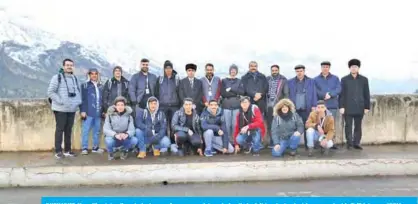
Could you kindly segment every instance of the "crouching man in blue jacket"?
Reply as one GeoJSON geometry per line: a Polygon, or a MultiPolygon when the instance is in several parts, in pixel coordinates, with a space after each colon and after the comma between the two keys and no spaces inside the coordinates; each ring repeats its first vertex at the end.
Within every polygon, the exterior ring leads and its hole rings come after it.
{"type": "Polygon", "coordinates": [[[136,135],[138,142],[139,153],[136,157],[142,159],[146,157],[147,147],[149,144],[153,150],[153,156],[160,156],[160,153],[166,153],[171,143],[167,135],[167,123],[164,112],[159,109],[159,102],[157,98],[152,96],[147,100],[147,109],[137,109],[136,117],[135,120],[137,129],[136,130],[136,135]]]}
{"type": "Polygon", "coordinates": [[[203,135],[205,143],[205,148],[204,155],[207,157],[213,156],[213,149],[220,151],[225,154],[226,153],[233,153],[234,149],[229,140],[228,131],[227,131],[225,118],[223,114],[223,110],[218,106],[218,102],[215,100],[210,100],[207,108],[203,112],[200,117],[202,130],[204,131],[203,135]]]}

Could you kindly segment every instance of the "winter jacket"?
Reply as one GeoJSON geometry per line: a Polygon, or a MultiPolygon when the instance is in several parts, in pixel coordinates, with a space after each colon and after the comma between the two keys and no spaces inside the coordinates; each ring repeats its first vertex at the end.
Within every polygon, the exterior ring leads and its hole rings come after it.
{"type": "Polygon", "coordinates": [[[147,81],[147,77],[148,79],[148,87],[151,96],[155,96],[155,89],[157,81],[157,76],[149,72],[145,75],[144,76],[143,72],[138,72],[132,76],[129,85],[129,94],[132,105],[135,105],[141,102],[142,99],[146,93],[147,81]]]}
{"type": "Polygon", "coordinates": [[[221,94],[221,87],[222,87],[220,78],[216,76],[213,76],[212,80],[210,81],[206,78],[208,77],[203,77],[200,79],[202,83],[202,87],[203,95],[202,100],[203,104],[210,101],[210,100],[214,100],[219,101],[221,94]]]}
{"type": "Polygon", "coordinates": [[[51,107],[53,111],[64,112],[76,112],[81,104],[82,102],[81,97],[81,93],[77,78],[72,74],[64,73],[60,73],[54,76],[53,76],[50,82],[48,87],[47,92],[48,97],[52,100],[52,105],[51,107]],[[75,94],[75,97],[70,97],[69,94],[75,94]],[[61,79],[59,82],[59,78],[61,79]]]}
{"type": "Polygon", "coordinates": [[[217,111],[216,115],[214,115],[206,108],[202,113],[200,118],[201,122],[201,127],[203,131],[203,132],[207,130],[212,130],[215,132],[215,136],[220,129],[223,133],[222,138],[223,142],[223,146],[224,148],[228,148],[229,140],[229,138],[226,126],[225,119],[223,114],[223,110],[220,108],[217,109],[217,111]]]}
{"type": "MultiPolygon", "coordinates": [[[[184,108],[183,107],[174,113],[172,120],[172,128],[175,132],[179,131],[188,132],[189,128],[187,127],[186,126],[186,122],[187,116],[186,116],[184,108]]],[[[191,130],[195,133],[199,133],[197,134],[202,135],[201,129],[200,126],[200,117],[197,115],[195,110],[193,110],[193,130],[191,130]]]]}
{"type": "Polygon", "coordinates": [[[355,78],[350,74],[342,78],[341,83],[341,88],[342,86],[339,103],[340,108],[345,108],[345,113],[343,114],[350,115],[364,115],[364,109],[370,110],[370,92],[369,87],[368,78],[361,75],[359,75],[355,78]]]}
{"type": "Polygon", "coordinates": [[[188,78],[186,77],[180,81],[179,94],[181,102],[183,102],[185,98],[192,98],[194,103],[199,111],[203,108],[204,105],[202,99],[203,95],[203,91],[202,82],[196,78],[194,78],[193,87],[193,88],[190,87],[190,83],[188,78]]]}
{"type": "Polygon", "coordinates": [[[158,77],[156,87],[155,95],[159,100],[160,105],[166,107],[179,107],[181,104],[179,94],[179,85],[180,81],[177,75],[177,72],[173,70],[172,76],[169,79],[166,75],[158,77]]]}
{"type": "Polygon", "coordinates": [[[152,131],[154,130],[158,140],[161,140],[167,133],[167,122],[165,116],[163,112],[159,110],[159,105],[157,105],[157,109],[155,111],[155,118],[153,122],[152,117],[152,115],[150,111],[148,106],[149,102],[149,98],[147,104],[147,109],[142,109],[138,108],[136,112],[135,123],[136,127],[147,133],[146,137],[151,137],[153,136],[152,131]]]}
{"type": "Polygon", "coordinates": [[[244,87],[240,79],[236,78],[226,78],[222,80],[221,97],[222,95],[222,108],[232,110],[241,108],[240,107],[240,96],[244,95],[244,87]],[[229,87],[230,89],[231,90],[227,91],[226,91],[229,87]]]}
{"type": "MultiPolygon", "coordinates": [[[[261,131],[261,137],[264,138],[265,132],[265,128],[261,111],[258,107],[259,106],[255,105],[251,104],[248,111],[251,111],[251,120],[249,126],[248,124],[249,129],[248,130],[250,131],[260,129],[261,131]]],[[[239,114],[237,114],[236,121],[236,123],[234,133],[234,144],[236,145],[238,144],[236,140],[236,139],[240,133],[242,127],[241,123],[243,115],[243,111],[241,107],[239,114]]]]}
{"type": "MultiPolygon", "coordinates": [[[[307,76],[302,80],[305,80],[304,85],[304,90],[306,93],[306,106],[305,110],[310,112],[312,108],[316,107],[317,101],[318,101],[315,84],[315,81],[307,76]]],[[[299,79],[296,76],[288,81],[289,91],[289,98],[296,106],[296,103],[297,85],[296,84],[299,79]]]]}
{"type": "Polygon", "coordinates": [[[103,86],[101,83],[97,83],[98,93],[96,92],[96,88],[93,82],[89,81],[84,83],[83,83],[81,87],[82,99],[82,103],[80,107],[80,112],[84,112],[88,115],[86,116],[95,117],[100,117],[103,111],[102,108],[102,94],[103,86]]]}
{"type": "Polygon", "coordinates": [[[114,136],[119,133],[126,133],[131,137],[135,137],[135,130],[134,123],[133,119],[131,115],[132,114],[132,110],[129,106],[125,106],[125,110],[126,111],[121,114],[117,112],[115,106],[110,106],[112,107],[109,107],[103,128],[103,132],[105,136],[113,137],[114,136]]]}
{"type": "Polygon", "coordinates": [[[325,77],[321,74],[314,78],[317,94],[318,99],[323,101],[327,92],[331,97],[330,99],[326,100],[325,99],[327,109],[338,109],[338,101],[339,95],[341,91],[341,86],[340,81],[338,77],[330,73],[327,77],[325,77]]]}
{"type": "MultiPolygon", "coordinates": [[[[323,127],[324,133],[326,136],[327,140],[332,140],[335,134],[335,130],[334,119],[331,112],[327,110],[325,118],[323,122],[323,127]]],[[[316,130],[317,130],[317,126],[321,124],[321,122],[317,111],[312,111],[309,116],[306,122],[305,127],[308,128],[313,128],[316,130]]]]}
{"type": "Polygon", "coordinates": [[[302,135],[304,132],[304,126],[303,122],[301,118],[296,112],[294,104],[289,101],[285,101],[290,99],[285,99],[280,101],[280,102],[276,104],[273,110],[273,115],[272,130],[271,128],[273,143],[275,145],[280,144],[280,141],[285,140],[289,140],[291,136],[293,136],[296,131],[300,133],[302,135]],[[285,117],[279,114],[281,110],[281,108],[285,105],[290,106],[289,109],[290,109],[287,116],[285,117]]]}
{"type": "MultiPolygon", "coordinates": [[[[272,101],[271,101],[269,93],[267,91],[267,104],[268,104],[272,105],[269,107],[274,107],[274,105],[278,103],[281,99],[285,98],[289,98],[289,89],[287,79],[286,77],[280,74],[277,77],[278,82],[277,83],[276,94],[272,101]]],[[[265,79],[267,79],[269,87],[269,91],[271,87],[275,78],[271,76],[269,76],[265,79]]]]}
{"type": "Polygon", "coordinates": [[[126,78],[122,76],[120,80],[120,81],[115,78],[114,77],[105,82],[104,86],[103,87],[103,92],[102,96],[103,100],[103,107],[104,111],[107,111],[108,107],[112,106],[113,105],[113,101],[118,97],[118,92],[117,88],[119,83],[121,86],[121,96],[125,97],[128,101],[128,105],[130,105],[129,92],[129,82],[126,78]]]}
{"type": "Polygon", "coordinates": [[[241,80],[242,83],[244,87],[245,95],[250,97],[252,103],[257,105],[260,109],[262,114],[264,114],[267,104],[267,100],[266,100],[268,89],[268,83],[267,79],[265,75],[259,72],[255,73],[248,72],[248,73],[243,76],[241,80]],[[262,96],[263,97],[256,102],[255,103],[254,98],[256,93],[261,93],[262,96]]]}

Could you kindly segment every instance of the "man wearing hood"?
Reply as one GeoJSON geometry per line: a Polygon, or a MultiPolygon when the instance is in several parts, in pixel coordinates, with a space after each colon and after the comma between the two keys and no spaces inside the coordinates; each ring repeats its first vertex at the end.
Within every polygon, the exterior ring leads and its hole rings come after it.
{"type": "Polygon", "coordinates": [[[319,142],[323,154],[328,154],[329,149],[333,147],[333,138],[335,134],[334,118],[331,112],[327,110],[325,103],[327,102],[320,100],[317,104],[316,110],[312,111],[309,116],[305,126],[307,128],[306,132],[307,136],[307,145],[309,149],[309,156],[313,156],[313,150],[315,142],[319,142]]]}
{"type": "Polygon", "coordinates": [[[142,59],[140,63],[141,68],[140,72],[137,73],[132,76],[129,85],[129,92],[130,100],[131,100],[133,104],[131,105],[137,106],[142,109],[145,109],[147,106],[148,97],[155,96],[155,88],[157,81],[157,77],[153,74],[149,72],[149,60],[147,59],[142,59]]]}
{"type": "Polygon", "coordinates": [[[122,77],[123,70],[122,72],[122,67],[118,66],[115,66],[113,70],[113,77],[107,81],[106,82],[103,87],[103,92],[102,96],[103,100],[103,110],[106,111],[112,104],[116,97],[122,96],[127,99],[128,103],[127,105],[130,105],[129,98],[129,82],[123,75],[122,77]]]}
{"type": "Polygon", "coordinates": [[[149,144],[153,150],[153,156],[160,156],[160,153],[166,153],[168,148],[170,145],[170,139],[166,136],[167,132],[167,123],[165,115],[159,108],[159,100],[155,97],[150,97],[147,102],[147,109],[137,109],[135,120],[136,128],[136,136],[138,140],[138,144],[139,152],[137,158],[142,159],[146,157],[147,147],[149,144]]]}
{"type": "Polygon", "coordinates": [[[100,135],[101,121],[103,112],[102,101],[102,93],[103,87],[99,79],[99,74],[98,70],[93,68],[88,70],[88,81],[82,84],[81,92],[82,94],[82,103],[80,107],[81,117],[83,121],[82,124],[82,133],[81,137],[82,141],[82,150],[81,155],[88,155],[89,133],[92,128],[93,130],[92,135],[93,139],[93,143],[92,150],[93,153],[103,153],[103,150],[99,148],[100,144],[100,135]]]}
{"type": "Polygon", "coordinates": [[[192,149],[191,154],[196,148],[200,156],[203,156],[202,149],[202,137],[200,125],[200,120],[196,110],[193,107],[193,99],[189,98],[185,98],[183,103],[183,107],[176,111],[172,119],[172,128],[175,132],[175,141],[178,147],[178,155],[183,157],[186,149],[186,153],[189,153],[188,149],[192,149]]]}
{"type": "Polygon", "coordinates": [[[134,122],[132,116],[132,108],[127,105],[127,101],[124,97],[120,96],[114,100],[114,105],[110,107],[107,111],[107,115],[104,123],[103,130],[105,137],[105,141],[108,153],[108,160],[115,160],[114,151],[115,148],[123,147],[121,151],[120,158],[123,160],[127,159],[128,155],[129,149],[137,145],[138,141],[135,135],[135,131],[134,122]]]}
{"type": "Polygon", "coordinates": [[[267,112],[266,117],[269,135],[270,137],[270,146],[272,149],[273,145],[273,141],[271,133],[271,128],[273,117],[273,109],[274,107],[281,99],[290,97],[289,96],[289,88],[287,82],[287,78],[280,74],[280,67],[277,65],[272,65],[271,68],[271,76],[268,76],[267,79],[269,87],[267,95],[267,112]]]}
{"type": "Polygon", "coordinates": [[[197,66],[194,64],[187,64],[185,67],[188,76],[180,81],[179,92],[180,100],[184,102],[186,98],[191,98],[193,103],[193,109],[195,109],[198,115],[199,114],[200,114],[203,109],[204,105],[202,99],[204,94],[202,90],[203,90],[202,83],[200,80],[195,77],[196,69],[197,71],[197,66]]]}
{"type": "Polygon", "coordinates": [[[257,62],[253,61],[252,60],[249,64],[249,69],[248,73],[243,76],[241,80],[243,85],[244,85],[245,95],[250,97],[251,98],[251,102],[252,104],[256,104],[259,108],[263,116],[266,112],[266,106],[267,108],[266,98],[268,90],[268,82],[266,76],[258,71],[258,66],[257,62]]]}
{"type": "Polygon", "coordinates": [[[202,101],[203,99],[203,103],[207,108],[209,105],[209,101],[213,100],[218,101],[219,101],[221,94],[221,80],[218,76],[214,76],[214,65],[208,62],[205,66],[205,77],[202,77],[201,79],[203,90],[203,96],[202,101]]]}
{"type": "Polygon", "coordinates": [[[61,69],[59,74],[53,76],[49,84],[47,91],[47,95],[51,102],[51,108],[54,113],[56,122],[55,139],[55,158],[60,159],[66,157],[72,157],[76,156],[74,152],[71,151],[71,139],[73,124],[74,124],[75,114],[79,107],[82,102],[81,97],[81,93],[77,78],[73,73],[74,66],[74,62],[70,59],[65,59],[63,62],[63,68],[61,69]],[[62,148],[63,136],[64,134],[64,154],[62,148]]]}
{"type": "Polygon", "coordinates": [[[170,130],[171,124],[171,120],[175,112],[179,109],[181,104],[179,98],[179,79],[176,72],[173,68],[173,64],[168,60],[164,62],[164,75],[159,77],[157,82],[156,89],[156,96],[159,100],[160,105],[159,106],[159,110],[163,112],[166,116],[168,125],[167,126],[169,130],[171,142],[174,143],[174,131],[170,130]]]}
{"type": "Polygon", "coordinates": [[[228,133],[226,127],[225,118],[223,114],[223,110],[218,106],[218,101],[214,100],[210,100],[208,106],[201,115],[201,126],[204,132],[203,135],[205,143],[205,149],[204,154],[207,158],[213,156],[212,148],[219,151],[223,153],[233,153],[235,148],[230,144],[229,139],[228,133]]]}

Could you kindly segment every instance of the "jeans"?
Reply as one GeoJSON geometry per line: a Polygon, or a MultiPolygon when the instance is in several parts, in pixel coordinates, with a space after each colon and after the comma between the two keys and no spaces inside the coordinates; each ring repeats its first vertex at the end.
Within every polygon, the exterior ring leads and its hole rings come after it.
{"type": "MultiPolygon", "coordinates": [[[[325,135],[320,135],[319,132],[312,128],[308,128],[306,131],[307,139],[307,145],[309,148],[313,148],[314,147],[314,143],[317,141],[321,142],[322,140],[326,139],[325,135]]],[[[328,141],[326,146],[322,148],[327,148],[327,149],[331,148],[334,144],[332,140],[328,141]]]]}
{"type": "Polygon", "coordinates": [[[176,141],[177,144],[179,149],[182,149],[184,145],[186,142],[190,143],[193,147],[197,148],[201,148],[202,146],[202,140],[199,134],[195,133],[191,136],[186,132],[182,131],[179,131],[175,133],[176,141]]]}
{"type": "Polygon", "coordinates": [[[229,110],[231,109],[224,109],[224,115],[227,131],[229,136],[229,140],[230,142],[233,141],[234,136],[234,132],[236,123],[236,118],[239,113],[239,109],[229,110]]]}
{"type": "Polygon", "coordinates": [[[361,140],[362,136],[362,123],[363,115],[344,115],[345,123],[345,131],[347,143],[348,146],[359,145],[360,145],[361,140]],[[353,119],[354,121],[354,135],[352,129],[353,123],[353,119]]]}
{"type": "Polygon", "coordinates": [[[300,142],[300,136],[297,136],[293,135],[287,140],[280,140],[279,144],[280,146],[279,150],[277,152],[273,147],[272,150],[272,156],[275,157],[281,157],[287,149],[288,148],[292,150],[292,151],[296,151],[297,148],[300,142]]]}
{"type": "Polygon", "coordinates": [[[273,142],[271,130],[272,126],[273,116],[273,107],[269,107],[268,106],[266,115],[267,127],[268,127],[267,132],[268,133],[270,137],[268,138],[270,138],[269,145],[272,146],[273,146],[273,142]]]}
{"type": "Polygon", "coordinates": [[[71,112],[62,112],[54,111],[55,118],[56,122],[55,139],[55,152],[58,153],[62,152],[62,148],[63,136],[64,133],[64,151],[66,152],[70,152],[71,150],[71,140],[72,130],[74,122],[75,117],[75,113],[71,112]]]}
{"type": "MultiPolygon", "coordinates": [[[[310,112],[310,109],[309,111],[305,110],[298,110],[297,112],[300,117],[301,117],[303,124],[305,124],[309,116],[310,112]]],[[[305,148],[307,148],[307,144],[306,131],[305,131],[303,135],[304,135],[304,140],[305,148]]]]}
{"type": "Polygon", "coordinates": [[[236,139],[237,143],[243,147],[252,147],[252,149],[254,153],[258,153],[262,148],[263,147],[261,141],[261,131],[259,130],[255,130],[257,131],[251,131],[251,134],[239,134],[236,139]]]}
{"type": "Polygon", "coordinates": [[[101,121],[101,117],[96,117],[96,118],[88,116],[87,116],[83,122],[82,123],[82,149],[88,149],[89,135],[90,130],[93,129],[93,134],[92,132],[93,140],[93,148],[98,148],[100,144],[100,135],[101,121]]]}
{"type": "Polygon", "coordinates": [[[123,150],[128,150],[133,147],[137,145],[138,141],[136,137],[129,137],[125,140],[119,140],[112,136],[106,136],[105,138],[105,142],[107,149],[108,153],[112,153],[114,152],[114,148],[119,148],[117,147],[123,146],[123,150]]]}
{"type": "MultiPolygon", "coordinates": [[[[222,151],[224,147],[223,144],[223,136],[219,136],[216,134],[215,134],[213,130],[206,130],[203,135],[204,135],[205,145],[206,145],[205,150],[206,151],[212,151],[212,147],[213,148],[219,151],[222,151]]],[[[227,152],[229,153],[233,153],[234,151],[234,149],[232,145],[228,141],[228,145],[227,152]]]]}
{"type": "Polygon", "coordinates": [[[168,148],[169,148],[171,143],[169,138],[167,136],[163,136],[159,141],[151,141],[152,137],[152,133],[150,133],[146,134],[146,132],[141,130],[142,129],[136,129],[136,137],[138,141],[138,147],[141,153],[142,152],[146,152],[146,149],[147,145],[153,145],[155,150],[156,148],[162,152],[167,152],[168,148]]]}

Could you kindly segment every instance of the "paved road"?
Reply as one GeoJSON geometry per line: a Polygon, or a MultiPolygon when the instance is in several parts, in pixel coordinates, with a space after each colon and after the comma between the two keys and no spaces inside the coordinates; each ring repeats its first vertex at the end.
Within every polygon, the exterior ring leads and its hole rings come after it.
{"type": "Polygon", "coordinates": [[[418,196],[418,177],[383,177],[379,178],[361,178],[338,180],[327,180],[264,182],[240,183],[206,184],[187,184],[144,186],[133,186],[91,187],[65,188],[28,188],[0,189],[0,195],[1,203],[6,204],[39,204],[41,196],[162,196],[244,196],[342,196],[418,196]]]}

